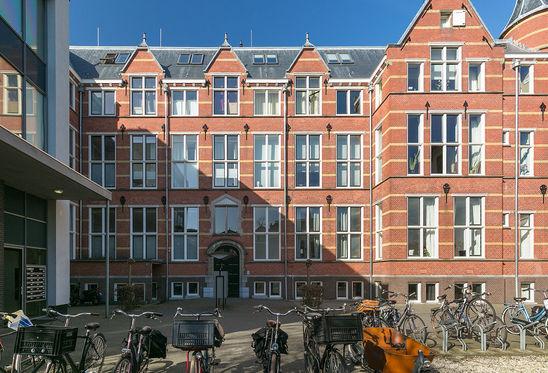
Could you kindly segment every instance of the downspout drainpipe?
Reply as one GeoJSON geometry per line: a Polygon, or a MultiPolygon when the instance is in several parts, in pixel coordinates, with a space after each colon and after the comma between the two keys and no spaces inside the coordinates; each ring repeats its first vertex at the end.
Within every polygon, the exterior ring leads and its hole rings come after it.
{"type": "Polygon", "coordinates": [[[373,169],[372,148],[373,146],[372,141],[373,137],[372,134],[373,130],[372,109],[372,87],[371,82],[368,88],[369,98],[369,245],[370,249],[369,256],[369,294],[370,298],[373,297],[373,169]]]}
{"type": "Polygon", "coordinates": [[[515,183],[514,206],[515,232],[515,275],[515,297],[520,297],[519,274],[519,257],[520,253],[519,230],[519,203],[518,199],[519,193],[519,176],[520,170],[519,147],[519,106],[520,86],[519,77],[521,62],[519,59],[513,60],[513,68],[515,71],[515,175],[514,179],[515,183]]]}
{"type": "Polygon", "coordinates": [[[110,244],[109,236],[109,232],[110,216],[109,212],[110,208],[110,202],[107,198],[106,203],[105,216],[106,214],[105,223],[105,244],[106,248],[105,253],[105,284],[106,282],[105,289],[105,318],[108,318],[110,315],[110,297],[109,299],[110,294],[109,289],[110,291],[110,251],[109,242],[110,244]]]}
{"type": "Polygon", "coordinates": [[[170,260],[169,239],[169,161],[169,154],[170,134],[168,112],[169,107],[168,102],[169,89],[167,84],[163,83],[164,101],[164,128],[165,156],[165,197],[166,201],[164,209],[165,211],[165,226],[166,248],[166,276],[165,291],[166,301],[169,301],[169,264],[170,260]]]}
{"type": "MultiPolygon", "coordinates": [[[[78,88],[79,90],[79,143],[79,172],[84,175],[83,168],[83,115],[83,86],[80,84],[78,88]]],[[[80,251],[79,253],[81,258],[81,252],[83,241],[83,202],[81,199],[79,202],[79,245],[80,251]]],[[[76,260],[76,254],[75,257],[76,260]]]]}
{"type": "Polygon", "coordinates": [[[284,209],[284,280],[284,291],[285,299],[289,300],[288,289],[288,255],[287,238],[288,216],[289,207],[288,202],[288,106],[288,94],[289,90],[288,83],[286,83],[283,88],[284,102],[284,131],[283,129],[284,137],[284,199],[283,203],[284,209]]]}

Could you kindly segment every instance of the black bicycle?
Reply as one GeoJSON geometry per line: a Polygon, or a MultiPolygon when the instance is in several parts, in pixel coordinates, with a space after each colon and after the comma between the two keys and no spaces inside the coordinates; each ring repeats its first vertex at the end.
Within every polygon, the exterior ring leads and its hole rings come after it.
{"type": "Polygon", "coordinates": [[[350,315],[333,315],[332,312],[346,311],[346,304],[340,308],[330,308],[316,309],[306,306],[299,312],[303,318],[303,336],[305,355],[305,372],[310,373],[345,373],[350,372],[353,368],[346,357],[344,355],[348,345],[352,345],[363,341],[363,328],[360,316],[356,314],[350,315]],[[342,350],[336,347],[342,345],[342,350]]]}
{"type": "Polygon", "coordinates": [[[114,373],[137,373],[146,371],[152,357],[149,353],[151,346],[151,339],[148,338],[153,330],[150,326],[137,327],[135,326],[137,318],[144,317],[155,321],[164,315],[156,312],[144,312],[140,314],[129,314],[119,309],[114,311],[111,318],[113,318],[117,315],[125,316],[131,319],[130,327],[128,333],[127,339],[123,340],[123,346],[120,358],[114,369],[114,373]]]}
{"type": "Polygon", "coordinates": [[[288,335],[281,328],[280,317],[284,317],[298,311],[296,307],[286,312],[282,313],[273,312],[268,306],[260,305],[255,307],[257,312],[266,311],[277,318],[274,320],[267,320],[266,325],[252,335],[253,341],[252,347],[263,367],[263,373],[279,373],[281,365],[281,354],[287,354],[287,345],[288,335]]]}

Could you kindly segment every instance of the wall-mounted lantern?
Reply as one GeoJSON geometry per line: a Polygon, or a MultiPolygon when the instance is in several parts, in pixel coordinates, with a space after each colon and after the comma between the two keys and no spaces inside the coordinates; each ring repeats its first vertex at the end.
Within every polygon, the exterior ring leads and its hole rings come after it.
{"type": "Polygon", "coordinates": [[[244,211],[248,211],[247,210],[249,203],[249,198],[246,194],[243,198],[244,207],[244,211]]]}
{"type": "Polygon", "coordinates": [[[202,127],[202,129],[204,133],[204,139],[206,139],[207,133],[209,129],[210,128],[206,125],[208,124],[204,124],[202,127]]]}
{"type": "Polygon", "coordinates": [[[329,122],[326,126],[326,129],[328,134],[328,138],[330,139],[330,135],[333,128],[331,124],[329,122]]]}
{"type": "Polygon", "coordinates": [[[126,130],[126,126],[123,124],[122,123],[119,129],[121,133],[121,137],[123,141],[124,138],[124,134],[126,130]]]}
{"type": "Polygon", "coordinates": [[[540,106],[542,121],[544,121],[545,112],[547,107],[545,103],[543,101],[540,106]]]}
{"type": "Polygon", "coordinates": [[[164,194],[161,198],[161,202],[165,210],[165,207],[166,209],[167,199],[165,195],[164,194]]]}
{"type": "Polygon", "coordinates": [[[333,201],[333,197],[331,195],[327,195],[326,197],[326,201],[328,205],[328,211],[330,211],[330,208],[333,201]]]}
{"type": "Polygon", "coordinates": [[[466,120],[467,118],[467,114],[469,106],[469,105],[467,101],[464,101],[463,108],[464,106],[464,114],[466,120]]]}
{"type": "Polygon", "coordinates": [[[450,185],[447,183],[446,182],[443,186],[443,191],[445,195],[445,201],[447,205],[448,199],[448,195],[451,189],[450,185]]]}
{"type": "Polygon", "coordinates": [[[427,101],[425,105],[426,111],[426,121],[430,120],[429,119],[429,111],[431,106],[429,102],[427,101]]]}
{"type": "Polygon", "coordinates": [[[548,189],[547,185],[544,184],[540,186],[540,191],[542,195],[543,201],[543,205],[545,201],[546,192],[547,194],[548,189]]]}
{"type": "Polygon", "coordinates": [[[245,132],[245,137],[247,141],[248,135],[248,133],[250,129],[250,127],[246,122],[243,127],[245,132]]]}
{"type": "Polygon", "coordinates": [[[126,203],[126,199],[125,196],[122,195],[119,199],[120,205],[121,203],[122,211],[124,211],[124,207],[126,203]]]}

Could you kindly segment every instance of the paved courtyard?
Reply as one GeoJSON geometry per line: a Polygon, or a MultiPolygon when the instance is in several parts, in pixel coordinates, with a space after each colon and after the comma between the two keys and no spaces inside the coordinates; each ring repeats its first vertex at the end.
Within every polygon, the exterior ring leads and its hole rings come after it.
{"type": "MultiPolygon", "coordinates": [[[[223,372],[260,372],[260,366],[255,363],[255,356],[251,348],[251,334],[264,325],[267,313],[255,313],[253,307],[259,304],[264,304],[278,311],[286,311],[299,303],[282,301],[230,299],[220,320],[226,332],[225,342],[217,351],[217,357],[222,361],[216,371],[223,372]]],[[[527,353],[520,352],[518,339],[511,335],[509,340],[511,344],[509,350],[505,352],[492,349],[484,353],[480,352],[478,342],[469,341],[469,351],[463,352],[457,347],[452,348],[448,354],[441,354],[439,343],[434,337],[427,342],[438,352],[433,365],[441,372],[548,372],[548,354],[533,345],[532,340],[528,340],[527,353]]],[[[84,312],[99,312],[103,316],[83,318],[72,325],[81,327],[85,323],[93,320],[101,323],[100,331],[106,336],[108,347],[104,372],[111,371],[117,361],[121,346],[121,342],[125,336],[129,327],[129,320],[118,316],[113,320],[104,318],[104,306],[71,308],[71,313],[84,312]]],[[[160,320],[140,320],[141,325],[147,324],[162,331],[170,341],[172,316],[178,306],[183,307],[185,312],[193,312],[211,310],[214,306],[214,301],[209,299],[198,299],[173,302],[157,305],[150,305],[135,310],[135,314],[147,310],[161,312],[165,316],[160,320]]],[[[282,329],[289,334],[289,354],[282,357],[282,371],[287,372],[303,372],[303,365],[302,327],[298,316],[291,316],[284,319],[282,329]]],[[[186,354],[168,346],[168,354],[166,360],[155,360],[149,367],[149,372],[182,372],[186,354]]],[[[424,319],[429,327],[430,306],[416,305],[416,310],[424,319]]],[[[13,338],[5,338],[6,351],[12,351],[13,338]]],[[[327,302],[323,305],[337,306],[343,302],[327,302]]],[[[6,352],[2,363],[6,365],[8,357],[6,352]]],[[[356,372],[364,371],[360,368],[356,368],[356,372]]]]}

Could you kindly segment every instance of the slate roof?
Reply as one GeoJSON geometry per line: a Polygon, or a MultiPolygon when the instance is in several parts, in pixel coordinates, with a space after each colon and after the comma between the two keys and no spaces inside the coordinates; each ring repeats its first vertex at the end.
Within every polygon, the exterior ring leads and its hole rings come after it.
{"type": "Polygon", "coordinates": [[[517,0],[514,10],[508,22],[503,31],[503,35],[506,30],[519,21],[524,18],[536,12],[544,9],[548,9],[548,0],[517,0]]]}
{"type": "MultiPolygon", "coordinates": [[[[317,50],[331,71],[332,78],[339,79],[368,79],[383,58],[385,51],[385,47],[318,47],[317,50]],[[328,64],[326,53],[349,53],[354,62],[350,64],[328,64]]],[[[233,47],[232,49],[240,60],[248,72],[250,79],[284,79],[287,71],[300,52],[301,47],[279,47],[273,48],[233,47]],[[254,54],[277,54],[278,63],[258,65],[252,63],[254,54]]],[[[175,79],[203,79],[205,69],[217,52],[219,48],[202,48],[150,47],[150,50],[166,73],[166,78],[175,79]],[[205,55],[202,65],[179,65],[177,61],[181,53],[199,53],[205,55]]],[[[134,52],[136,47],[90,47],[79,46],[70,48],[70,65],[82,79],[120,79],[120,74],[124,66],[123,64],[105,64],[100,61],[108,53],[134,52]]]]}

